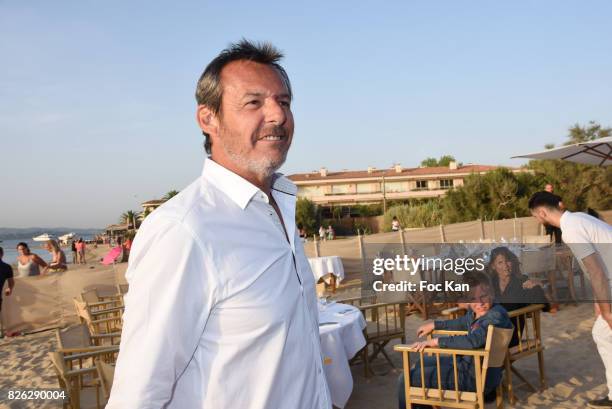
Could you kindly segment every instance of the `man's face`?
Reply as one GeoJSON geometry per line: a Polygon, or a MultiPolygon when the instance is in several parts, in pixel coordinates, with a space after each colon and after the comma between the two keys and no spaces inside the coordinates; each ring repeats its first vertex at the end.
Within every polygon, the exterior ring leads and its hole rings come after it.
{"type": "Polygon", "coordinates": [[[269,177],[283,164],[290,146],[294,130],[293,116],[290,107],[291,100],[286,86],[277,70],[270,66],[248,61],[234,61],[223,68],[221,75],[221,82],[223,91],[221,111],[218,117],[218,133],[216,139],[212,133],[213,143],[213,159],[226,166],[230,161],[230,167],[261,177],[269,177]]]}
{"type": "Polygon", "coordinates": [[[553,191],[554,189],[552,184],[546,184],[545,187],[545,191],[550,192],[548,193],[553,193],[553,191]]]}

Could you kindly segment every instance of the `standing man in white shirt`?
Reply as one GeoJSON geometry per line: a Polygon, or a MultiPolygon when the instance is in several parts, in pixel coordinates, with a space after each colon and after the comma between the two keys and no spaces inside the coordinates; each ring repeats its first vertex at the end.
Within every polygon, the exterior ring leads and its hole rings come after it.
{"type": "Polygon", "coordinates": [[[596,302],[595,307],[597,317],[592,331],[593,337],[605,367],[608,390],[608,396],[602,399],[590,401],[588,407],[597,408],[612,408],[612,318],[611,305],[612,283],[612,226],[603,221],[584,213],[572,213],[559,207],[559,197],[549,192],[543,191],[535,194],[530,198],[529,208],[533,216],[537,218],[540,223],[561,228],[563,241],[570,247],[576,258],[582,262],[590,277],[593,294],[596,302]]]}
{"type": "Polygon", "coordinates": [[[254,44],[244,40],[222,51],[206,68],[197,85],[197,121],[206,138],[205,145],[209,158],[205,159],[202,176],[147,217],[135,238],[126,275],[130,288],[126,296],[123,332],[113,385],[107,409],[146,409],[160,408],[183,409],[330,409],[331,402],[322,364],[318,326],[318,313],[313,276],[303,250],[295,224],[296,186],[275,171],[284,163],[292,140],[294,125],[291,109],[292,93],[288,75],[279,64],[282,54],[269,44],[254,44]]]}

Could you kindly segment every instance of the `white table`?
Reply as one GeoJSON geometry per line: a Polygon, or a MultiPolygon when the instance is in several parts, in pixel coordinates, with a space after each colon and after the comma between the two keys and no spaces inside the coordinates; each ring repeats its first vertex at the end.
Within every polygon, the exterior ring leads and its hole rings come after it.
{"type": "Polygon", "coordinates": [[[308,258],[312,270],[315,278],[315,282],[318,282],[322,277],[325,280],[328,275],[335,277],[336,283],[340,283],[345,278],[345,274],[341,258],[338,256],[327,256],[325,257],[320,257],[308,258]]]}
{"type": "Polygon", "coordinates": [[[324,367],[333,405],[340,408],[344,407],[352,392],[353,382],[351,371],[349,365],[349,360],[367,344],[362,330],[366,327],[366,321],[358,308],[346,304],[334,303],[325,306],[319,305],[319,328],[322,354],[324,359],[332,359],[324,367]],[[320,325],[325,323],[335,323],[327,325],[320,325]]]}

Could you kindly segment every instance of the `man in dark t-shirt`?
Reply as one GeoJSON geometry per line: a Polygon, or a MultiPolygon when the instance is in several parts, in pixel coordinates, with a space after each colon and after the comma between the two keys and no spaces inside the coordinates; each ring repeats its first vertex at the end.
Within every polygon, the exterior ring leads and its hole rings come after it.
{"type": "MultiPolygon", "coordinates": [[[[5,296],[10,296],[14,287],[13,271],[12,267],[8,264],[3,262],[2,259],[4,254],[2,246],[0,249],[0,312],[2,305],[2,290],[4,286],[5,281],[8,281],[8,285],[4,292],[5,296]]],[[[3,337],[4,333],[0,316],[0,338],[3,337]]]]}

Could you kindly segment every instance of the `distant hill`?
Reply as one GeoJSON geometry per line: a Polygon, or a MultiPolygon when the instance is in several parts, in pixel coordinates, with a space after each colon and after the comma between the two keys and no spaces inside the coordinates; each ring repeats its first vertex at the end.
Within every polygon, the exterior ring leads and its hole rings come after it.
{"type": "Polygon", "coordinates": [[[90,228],[86,229],[80,228],[60,227],[48,228],[35,227],[23,228],[6,228],[0,227],[0,240],[10,240],[34,237],[44,233],[48,233],[57,237],[73,231],[77,235],[87,236],[101,232],[102,232],[102,229],[96,228],[90,228]]]}

